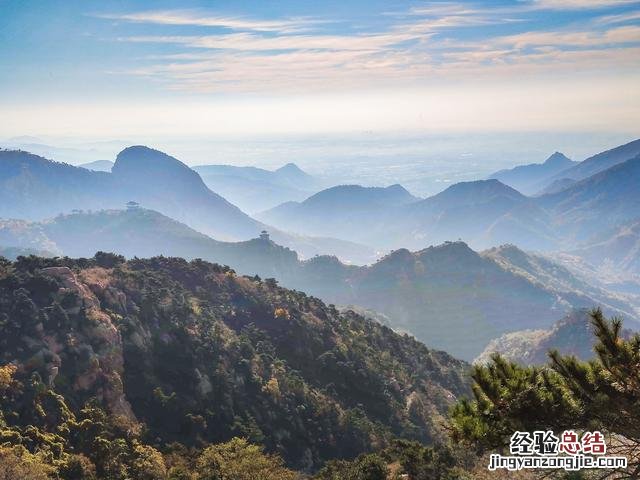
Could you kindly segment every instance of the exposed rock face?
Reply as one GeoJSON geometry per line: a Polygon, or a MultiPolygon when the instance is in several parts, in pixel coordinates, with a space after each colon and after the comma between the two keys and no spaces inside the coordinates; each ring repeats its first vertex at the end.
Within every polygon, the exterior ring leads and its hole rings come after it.
{"type": "MultiPolygon", "coordinates": [[[[546,364],[549,360],[548,354],[552,350],[557,350],[564,355],[573,355],[582,360],[591,360],[595,355],[593,348],[595,338],[589,309],[576,309],[568,314],[547,330],[526,330],[508,333],[490,342],[483,352],[474,362],[479,363],[489,363],[492,353],[499,353],[510,360],[526,365],[539,365],[546,364]]],[[[631,337],[631,331],[625,329],[622,333],[623,338],[631,337]]]]}
{"type": "MultiPolygon", "coordinates": [[[[78,372],[73,385],[74,390],[95,391],[112,413],[123,415],[131,419],[135,419],[133,412],[124,395],[122,377],[124,366],[122,338],[112,319],[101,307],[101,303],[94,291],[105,294],[111,307],[123,307],[125,302],[124,292],[118,292],[108,286],[107,270],[94,269],[84,273],[80,279],[69,267],[45,267],[39,271],[44,276],[53,278],[59,285],[56,297],[63,304],[65,299],[72,298],[71,302],[65,304],[63,308],[67,316],[83,316],[85,321],[79,323],[78,329],[67,337],[67,345],[87,358],[86,367],[83,371],[78,372]],[[85,283],[85,280],[95,280],[91,283],[85,283]]],[[[48,348],[54,355],[53,360],[46,367],[50,372],[49,383],[52,384],[60,370],[65,368],[64,362],[58,355],[63,349],[63,345],[57,343],[54,335],[49,335],[44,338],[48,348]]]]}

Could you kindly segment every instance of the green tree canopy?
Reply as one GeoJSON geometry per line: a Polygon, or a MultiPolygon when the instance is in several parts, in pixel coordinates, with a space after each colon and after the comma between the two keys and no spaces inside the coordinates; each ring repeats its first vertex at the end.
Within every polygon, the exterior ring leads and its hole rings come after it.
{"type": "Polygon", "coordinates": [[[492,363],[486,366],[476,365],[472,374],[474,401],[463,400],[456,405],[452,414],[452,433],[455,440],[471,441],[481,449],[505,446],[513,431],[554,430],[572,429],[581,430],[600,430],[611,434],[610,452],[628,456],[629,468],[625,474],[630,478],[639,478],[640,472],[640,370],[640,335],[625,340],[621,335],[622,321],[618,319],[606,320],[599,308],[590,313],[597,342],[594,348],[597,357],[586,363],[571,356],[564,356],[555,351],[550,352],[550,364],[545,367],[523,367],[508,361],[498,355],[493,356],[492,363]]]}
{"type": "Polygon", "coordinates": [[[283,467],[283,461],[279,457],[263,453],[262,447],[250,444],[245,439],[234,438],[228,442],[211,446],[205,449],[197,461],[196,474],[197,480],[292,480],[296,478],[296,473],[283,467]]]}

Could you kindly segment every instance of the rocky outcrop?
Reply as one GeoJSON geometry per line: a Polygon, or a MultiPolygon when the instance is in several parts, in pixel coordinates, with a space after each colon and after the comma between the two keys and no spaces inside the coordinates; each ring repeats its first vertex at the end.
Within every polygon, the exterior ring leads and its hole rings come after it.
{"type": "MultiPolygon", "coordinates": [[[[67,352],[66,357],[78,354],[86,360],[80,364],[86,367],[77,372],[73,381],[73,388],[78,390],[97,393],[98,397],[112,413],[125,416],[130,419],[136,418],[124,394],[122,376],[124,369],[123,350],[121,334],[108,313],[101,309],[101,303],[95,293],[101,293],[113,304],[126,307],[125,294],[109,286],[108,270],[102,269],[94,269],[83,271],[78,277],[69,267],[47,267],[40,270],[41,275],[55,279],[59,286],[57,296],[67,316],[76,316],[81,318],[77,329],[67,336],[66,346],[71,348],[71,352],[67,352]]],[[[64,361],[58,354],[62,352],[64,346],[56,342],[57,335],[53,334],[44,337],[48,350],[54,354],[54,361],[50,367],[52,375],[48,380],[51,384],[60,370],[65,368],[64,361]]]]}

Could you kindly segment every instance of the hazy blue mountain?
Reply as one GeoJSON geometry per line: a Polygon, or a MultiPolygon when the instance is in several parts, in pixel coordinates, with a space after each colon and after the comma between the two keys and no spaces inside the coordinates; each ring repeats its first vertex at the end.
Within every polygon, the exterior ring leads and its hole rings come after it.
{"type": "MultiPolygon", "coordinates": [[[[637,156],[577,182],[568,178],[561,187],[556,181],[558,191],[535,197],[529,197],[495,179],[458,183],[431,197],[417,201],[382,202],[367,198],[366,189],[352,186],[329,189],[313,196],[303,202],[289,202],[261,214],[259,218],[280,228],[306,233],[336,236],[384,250],[400,248],[420,249],[426,245],[459,239],[469,243],[473,248],[482,249],[505,243],[513,243],[528,250],[552,251],[571,250],[594,242],[598,234],[609,231],[638,217],[640,188],[639,163],[637,156]]],[[[634,149],[635,142],[595,156],[586,164],[608,162],[634,149]]],[[[566,161],[556,154],[549,163],[566,161]]]]}
{"type": "Polygon", "coordinates": [[[505,269],[511,271],[551,290],[562,293],[563,297],[572,304],[582,305],[584,297],[594,299],[600,304],[626,315],[635,316],[640,312],[626,298],[615,295],[575,274],[569,269],[558,264],[555,260],[539,254],[523,251],[516,246],[507,244],[481,252],[482,257],[490,258],[505,269]]]}
{"type": "Polygon", "coordinates": [[[250,212],[256,212],[271,208],[288,201],[303,200],[323,187],[322,182],[318,179],[306,173],[293,163],[289,163],[273,171],[254,167],[243,167],[227,165],[204,165],[193,167],[200,175],[209,188],[219,193],[245,211],[250,212]]]}
{"type": "Polygon", "coordinates": [[[134,201],[184,222],[199,230],[222,239],[232,238],[239,239],[255,237],[264,227],[205,186],[198,174],[176,159],[156,150],[138,146],[125,149],[118,156],[111,173],[98,172],[51,161],[22,151],[4,151],[0,153],[0,217],[31,219],[43,219],[76,209],[122,208],[127,201],[134,201]]]}
{"type": "Polygon", "coordinates": [[[527,249],[554,248],[557,241],[554,231],[548,227],[549,221],[547,213],[536,205],[533,201],[516,190],[494,179],[471,182],[463,182],[453,185],[439,194],[408,206],[400,213],[396,214],[393,232],[396,234],[396,243],[400,243],[406,238],[405,244],[415,248],[425,244],[442,242],[453,239],[462,239],[476,248],[485,248],[502,243],[515,243],[527,249]]]}
{"type": "Polygon", "coordinates": [[[476,248],[485,248],[502,243],[516,243],[528,249],[554,249],[558,244],[556,233],[550,226],[551,222],[547,212],[538,206],[535,201],[512,188],[494,179],[455,184],[438,194],[423,200],[416,199],[399,185],[383,188],[366,188],[358,186],[342,186],[325,190],[300,203],[289,202],[258,215],[259,219],[282,229],[301,232],[310,235],[325,235],[336,236],[382,249],[392,249],[400,247],[419,249],[427,245],[454,239],[462,239],[476,248]]]}
{"type": "Polygon", "coordinates": [[[545,327],[572,308],[601,305],[612,313],[621,313],[630,318],[635,318],[634,307],[624,299],[588,285],[555,263],[508,246],[478,254],[461,242],[448,243],[413,253],[403,249],[395,251],[371,266],[348,266],[335,257],[319,256],[300,262],[295,252],[266,239],[255,239],[243,242],[219,242],[157,212],[144,209],[64,214],[45,222],[0,221],[0,244],[52,251],[59,255],[89,257],[99,250],[119,253],[131,258],[159,255],[199,258],[226,264],[244,274],[277,278],[285,286],[303,291],[337,305],[355,305],[377,311],[389,317],[392,327],[409,332],[430,345],[449,351],[462,358],[473,359],[490,340],[508,331],[545,327]]]}
{"type": "Polygon", "coordinates": [[[579,163],[571,160],[563,154],[559,152],[554,152],[544,163],[523,165],[517,166],[511,169],[501,170],[489,176],[490,179],[496,179],[507,185],[508,185],[525,194],[532,194],[538,192],[537,185],[554,175],[579,163]]]}
{"type": "Polygon", "coordinates": [[[601,269],[612,270],[619,272],[625,272],[640,277],[640,218],[617,227],[610,233],[597,240],[593,243],[585,247],[569,252],[582,258],[591,264],[601,269]]]}
{"type": "Polygon", "coordinates": [[[541,182],[538,186],[538,191],[542,191],[549,185],[557,180],[564,179],[570,179],[578,181],[585,179],[620,163],[635,157],[640,154],[640,138],[628,143],[597,154],[584,160],[576,165],[562,171],[551,177],[545,182],[541,182]]]}
{"type": "Polygon", "coordinates": [[[114,162],[107,160],[97,160],[91,162],[80,164],[78,166],[86,169],[94,171],[98,171],[111,172],[114,162]]]}
{"type": "Polygon", "coordinates": [[[128,194],[128,200],[136,201],[146,208],[154,209],[199,231],[221,240],[235,240],[256,237],[265,226],[243,213],[240,209],[209,189],[195,171],[176,159],[162,152],[145,147],[136,146],[127,148],[118,154],[112,173],[120,189],[128,194]]]}
{"type": "Polygon", "coordinates": [[[283,229],[313,235],[339,236],[354,241],[378,246],[379,235],[383,234],[380,230],[396,208],[419,200],[398,184],[387,187],[364,187],[357,185],[342,185],[323,190],[301,202],[288,202],[257,215],[259,219],[283,229]]]}
{"type": "Polygon", "coordinates": [[[541,191],[536,194],[540,195],[556,193],[566,189],[575,184],[578,181],[568,178],[562,178],[555,180],[541,191]]]}
{"type": "Polygon", "coordinates": [[[54,162],[24,151],[0,151],[0,218],[41,219],[76,208],[97,208],[113,195],[113,183],[109,174],[102,172],[94,172],[62,163],[54,162]],[[104,200],[97,197],[96,192],[100,192],[104,200]]]}
{"type": "Polygon", "coordinates": [[[549,212],[553,219],[554,228],[571,243],[587,244],[601,233],[636,219],[640,211],[640,155],[618,164],[579,182],[560,192],[539,197],[535,202],[549,212]]]}
{"type": "Polygon", "coordinates": [[[493,252],[478,254],[462,242],[450,242],[416,252],[402,249],[393,252],[370,267],[356,267],[343,265],[334,257],[319,257],[303,262],[299,271],[291,270],[297,275],[279,277],[284,284],[307,292],[329,302],[341,305],[354,305],[375,310],[387,316],[395,329],[410,332],[430,345],[451,352],[458,357],[471,360],[477,356],[489,341],[506,332],[523,329],[547,327],[572,308],[602,306],[610,313],[622,314],[631,319],[636,319],[638,315],[633,305],[623,298],[593,287],[572,276],[570,272],[559,265],[520,251],[511,246],[493,252]],[[557,277],[557,281],[549,282],[550,277],[557,277]]]}
{"type": "Polygon", "coordinates": [[[74,257],[91,257],[98,251],[118,253],[129,258],[137,257],[146,258],[159,255],[181,257],[188,259],[199,258],[233,266],[239,273],[266,276],[282,274],[298,266],[297,253],[268,239],[257,238],[241,242],[222,242],[215,240],[155,211],[138,208],[127,210],[108,210],[60,215],[44,222],[0,221],[0,244],[52,251],[58,255],[74,257]]]}
{"type": "MultiPolygon", "coordinates": [[[[300,266],[297,253],[289,248],[278,245],[266,235],[241,242],[228,242],[218,241],[156,211],[140,208],[124,210],[104,210],[89,212],[80,211],[62,215],[40,222],[32,222],[20,220],[0,220],[0,245],[12,246],[74,257],[91,257],[98,251],[114,252],[129,257],[150,257],[158,255],[173,256],[191,259],[200,258],[232,266],[239,273],[270,277],[288,274],[300,266]]],[[[293,240],[312,252],[321,241],[329,247],[357,257],[365,254],[360,247],[333,239],[310,239],[304,237],[293,240]]]]}
{"type": "MultiPolygon", "coordinates": [[[[18,218],[28,220],[41,220],[77,210],[121,209],[129,201],[137,202],[143,207],[156,210],[218,240],[244,240],[257,237],[263,229],[269,230],[275,240],[296,250],[305,257],[321,254],[333,253],[346,260],[365,263],[373,260],[374,252],[370,249],[347,241],[330,238],[310,238],[278,231],[253,219],[225,199],[208,188],[197,173],[178,160],[162,152],[141,146],[124,149],[117,157],[111,173],[94,171],[48,160],[22,151],[0,151],[0,218],[18,218]]],[[[289,168],[284,175],[291,175],[289,168]]]]}

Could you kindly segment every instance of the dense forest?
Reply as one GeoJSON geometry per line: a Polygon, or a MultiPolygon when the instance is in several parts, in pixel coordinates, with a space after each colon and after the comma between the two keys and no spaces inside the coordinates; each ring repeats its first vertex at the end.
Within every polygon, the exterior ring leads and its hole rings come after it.
{"type": "Polygon", "coordinates": [[[359,458],[356,470],[382,464],[365,454],[390,448],[400,439],[425,443],[444,442],[446,413],[457,398],[469,393],[468,365],[351,311],[341,312],[304,293],[280,288],[274,280],[238,276],[230,268],[205,262],[160,257],[125,261],[122,257],[101,253],[90,259],[22,257],[0,263],[0,407],[0,440],[5,468],[16,468],[4,478],[32,478],[18,469],[33,468],[33,478],[165,479],[192,478],[246,478],[223,469],[247,466],[277,472],[271,476],[252,474],[248,478],[288,478],[293,470],[307,473],[329,468],[353,468],[339,460],[359,458]],[[204,472],[221,470],[212,477],[204,472]]]}
{"type": "MultiPolygon", "coordinates": [[[[460,479],[507,478],[486,470],[486,453],[504,448],[514,430],[598,429],[606,432],[612,451],[630,458],[627,472],[603,472],[621,478],[639,478],[640,337],[622,334],[621,320],[607,321],[600,310],[592,312],[596,358],[588,363],[551,351],[549,366],[523,367],[494,355],[490,364],[473,367],[349,310],[341,311],[303,293],[278,287],[276,280],[239,276],[230,268],[198,260],[159,257],[129,260],[101,252],[91,259],[20,257],[14,262],[0,261],[0,479],[48,480],[269,480],[313,478],[317,480],[460,479]]],[[[552,478],[593,478],[569,476],[552,471],[552,478]]]]}

